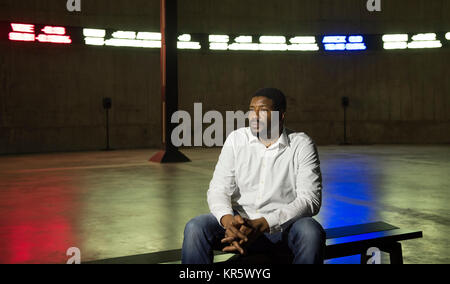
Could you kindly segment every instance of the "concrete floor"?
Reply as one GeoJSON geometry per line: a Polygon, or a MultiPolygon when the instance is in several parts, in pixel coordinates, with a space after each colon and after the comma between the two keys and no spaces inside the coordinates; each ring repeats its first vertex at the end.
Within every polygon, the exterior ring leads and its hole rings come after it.
{"type": "MultiPolygon", "coordinates": [[[[66,250],[70,247],[79,247],[83,262],[94,260],[154,252],[181,248],[184,224],[192,217],[207,212],[206,192],[220,149],[184,149],[183,151],[194,162],[181,164],[155,164],[146,161],[156,150],[141,150],[0,156],[0,263],[66,263],[66,250]]],[[[423,230],[424,238],[402,242],[405,263],[450,263],[450,247],[448,239],[450,228],[449,190],[450,186],[450,146],[327,146],[319,147],[324,183],[324,194],[322,210],[316,218],[327,228],[381,220],[403,228],[423,230]]],[[[331,261],[328,263],[350,263],[359,261],[358,257],[331,261]]]]}

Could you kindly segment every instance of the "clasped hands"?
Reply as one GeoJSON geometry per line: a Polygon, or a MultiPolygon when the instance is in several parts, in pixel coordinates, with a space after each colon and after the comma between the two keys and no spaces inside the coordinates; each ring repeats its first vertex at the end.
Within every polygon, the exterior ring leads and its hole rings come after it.
{"type": "Polygon", "coordinates": [[[220,242],[224,244],[226,243],[229,245],[224,247],[222,251],[227,252],[238,252],[241,254],[246,254],[246,247],[255,240],[262,234],[269,231],[269,226],[265,218],[254,219],[254,220],[245,219],[238,215],[234,216],[230,215],[226,215],[221,218],[221,222],[222,226],[226,229],[225,236],[220,242]]]}

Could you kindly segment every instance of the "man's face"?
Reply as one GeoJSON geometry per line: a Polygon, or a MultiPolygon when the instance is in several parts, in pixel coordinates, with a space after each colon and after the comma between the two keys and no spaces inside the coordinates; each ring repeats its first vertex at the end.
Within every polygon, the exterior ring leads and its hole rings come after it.
{"type": "Polygon", "coordinates": [[[273,103],[271,99],[262,96],[260,97],[255,97],[251,99],[249,110],[250,108],[249,116],[249,120],[250,128],[253,134],[254,135],[260,137],[267,138],[267,134],[269,133],[271,124],[272,117],[270,112],[273,111],[273,103]]]}

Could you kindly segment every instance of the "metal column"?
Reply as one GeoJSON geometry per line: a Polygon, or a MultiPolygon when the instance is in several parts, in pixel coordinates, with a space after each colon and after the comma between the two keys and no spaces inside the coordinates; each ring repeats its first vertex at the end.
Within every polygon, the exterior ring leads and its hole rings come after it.
{"type": "Polygon", "coordinates": [[[191,161],[173,145],[171,139],[171,134],[176,125],[172,124],[170,120],[173,113],[178,110],[178,69],[177,46],[178,37],[177,26],[177,0],[160,0],[161,52],[161,94],[162,116],[162,150],[149,159],[151,161],[161,163],[187,162],[191,161]]]}

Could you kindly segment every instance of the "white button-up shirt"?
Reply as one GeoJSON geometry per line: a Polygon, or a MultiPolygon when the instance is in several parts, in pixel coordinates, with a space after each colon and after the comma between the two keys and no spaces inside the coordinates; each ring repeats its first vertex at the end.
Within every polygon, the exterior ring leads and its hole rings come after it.
{"type": "Polygon", "coordinates": [[[285,129],[276,142],[269,147],[261,143],[257,137],[252,134],[250,127],[234,130],[227,138],[220,154],[207,195],[208,204],[211,212],[219,222],[224,215],[237,213],[245,218],[254,219],[264,217],[270,226],[270,233],[282,231],[298,218],[315,215],[319,212],[321,205],[322,182],[319,159],[316,147],[310,138],[305,133],[298,133],[285,129]]]}

